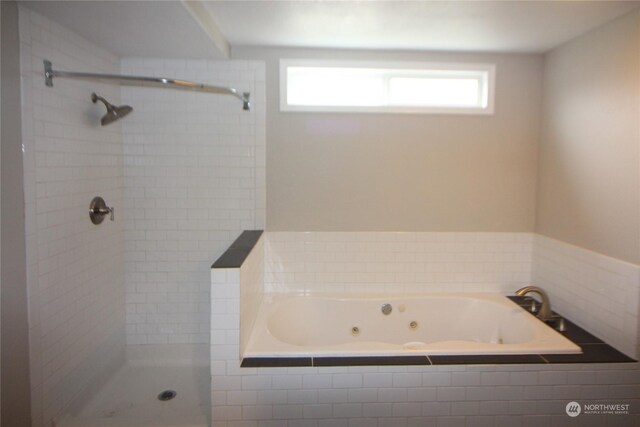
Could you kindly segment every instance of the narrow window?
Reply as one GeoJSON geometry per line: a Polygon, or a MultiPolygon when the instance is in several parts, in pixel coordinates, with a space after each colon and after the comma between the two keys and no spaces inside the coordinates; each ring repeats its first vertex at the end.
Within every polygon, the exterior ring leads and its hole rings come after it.
{"type": "Polygon", "coordinates": [[[492,114],[495,73],[495,64],[425,64],[421,63],[379,64],[375,67],[370,64],[292,60],[280,60],[280,106],[282,111],[359,112],[470,114],[492,114]]]}

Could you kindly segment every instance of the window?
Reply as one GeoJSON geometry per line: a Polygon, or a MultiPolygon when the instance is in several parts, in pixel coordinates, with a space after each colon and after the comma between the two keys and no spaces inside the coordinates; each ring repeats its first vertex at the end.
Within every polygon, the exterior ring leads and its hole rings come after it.
{"type": "Polygon", "coordinates": [[[467,114],[492,114],[495,68],[494,64],[437,64],[411,63],[375,64],[294,60],[280,60],[280,110],[285,111],[365,112],[432,113],[467,114]]]}

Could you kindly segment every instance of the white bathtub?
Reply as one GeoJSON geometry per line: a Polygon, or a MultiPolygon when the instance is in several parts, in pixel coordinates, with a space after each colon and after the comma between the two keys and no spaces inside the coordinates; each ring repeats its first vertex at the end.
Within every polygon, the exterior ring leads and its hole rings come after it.
{"type": "Polygon", "coordinates": [[[497,294],[462,293],[458,294],[426,294],[407,296],[364,298],[337,296],[265,296],[261,305],[243,357],[353,356],[516,354],[581,353],[579,347],[504,296],[497,294]],[[390,304],[393,310],[386,316],[381,309],[382,304],[390,304]]]}

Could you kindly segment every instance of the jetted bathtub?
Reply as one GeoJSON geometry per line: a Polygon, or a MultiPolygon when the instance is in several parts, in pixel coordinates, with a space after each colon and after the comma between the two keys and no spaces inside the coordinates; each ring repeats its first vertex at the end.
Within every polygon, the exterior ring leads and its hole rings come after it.
{"type": "Polygon", "coordinates": [[[503,295],[481,293],[424,294],[411,296],[377,297],[363,299],[352,296],[265,296],[261,305],[243,357],[356,356],[441,355],[515,354],[582,353],[580,348],[503,295]]]}

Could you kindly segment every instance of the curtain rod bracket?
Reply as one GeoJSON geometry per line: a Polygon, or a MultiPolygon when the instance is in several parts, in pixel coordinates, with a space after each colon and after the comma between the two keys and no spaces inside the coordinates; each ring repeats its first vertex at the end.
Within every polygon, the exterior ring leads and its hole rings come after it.
{"type": "Polygon", "coordinates": [[[44,60],[45,80],[45,85],[48,87],[53,87],[53,75],[52,64],[49,60],[44,60]]]}

